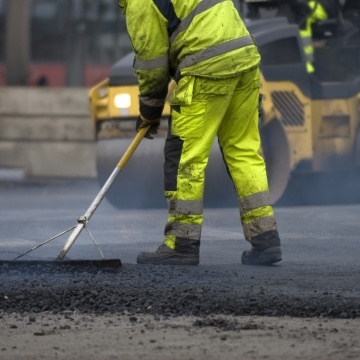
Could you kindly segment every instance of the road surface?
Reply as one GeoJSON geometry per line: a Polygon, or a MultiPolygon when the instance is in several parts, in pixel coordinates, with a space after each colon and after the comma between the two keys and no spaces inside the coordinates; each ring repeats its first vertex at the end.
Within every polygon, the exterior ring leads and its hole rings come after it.
{"type": "MultiPolygon", "coordinates": [[[[170,358],[227,359],[245,358],[290,359],[333,359],[360,358],[358,339],[360,335],[360,265],[359,261],[360,205],[292,206],[275,208],[283,250],[283,262],[269,267],[253,267],[240,265],[241,252],[250,247],[243,237],[237,208],[205,209],[200,265],[196,267],[161,267],[135,265],[138,251],[155,249],[161,243],[166,219],[166,209],[144,210],[116,210],[105,200],[95,213],[88,227],[106,258],[120,258],[124,266],[119,271],[111,272],[70,268],[60,270],[49,267],[0,266],[0,357],[5,359],[38,358],[41,354],[48,358],[102,358],[155,359],[170,358]]],[[[4,181],[0,183],[0,260],[10,260],[27,250],[75,224],[77,217],[84,213],[100,189],[94,180],[55,180],[47,181],[4,181]]],[[[87,232],[83,231],[67,255],[72,259],[100,259],[100,254],[87,232]]],[[[68,237],[64,236],[25,256],[24,260],[55,259],[68,237]]]]}

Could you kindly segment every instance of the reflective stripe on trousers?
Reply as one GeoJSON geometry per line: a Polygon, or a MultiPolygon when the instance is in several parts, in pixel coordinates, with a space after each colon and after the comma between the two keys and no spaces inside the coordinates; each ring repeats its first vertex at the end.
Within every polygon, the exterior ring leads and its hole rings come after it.
{"type": "Polygon", "coordinates": [[[204,188],[204,173],[213,142],[217,135],[227,168],[235,186],[238,198],[242,223],[246,239],[250,241],[268,231],[276,230],[276,224],[269,198],[267,178],[264,160],[259,154],[260,138],[258,125],[259,85],[259,69],[254,69],[232,78],[215,80],[186,76],[181,79],[171,98],[171,119],[169,123],[169,132],[165,146],[165,193],[169,202],[169,216],[165,231],[165,244],[173,249],[177,249],[177,243],[189,239],[189,244],[200,243],[202,218],[202,203],[204,188]]]}
{"type": "Polygon", "coordinates": [[[273,212],[270,200],[270,195],[268,191],[260,192],[239,199],[239,204],[241,219],[243,226],[245,238],[249,241],[254,238],[260,235],[269,231],[276,231],[276,223],[273,212]]]}

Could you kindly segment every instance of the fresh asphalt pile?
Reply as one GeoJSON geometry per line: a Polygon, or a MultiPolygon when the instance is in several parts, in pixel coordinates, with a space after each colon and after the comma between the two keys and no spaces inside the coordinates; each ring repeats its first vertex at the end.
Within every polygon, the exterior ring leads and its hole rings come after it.
{"type": "Polygon", "coordinates": [[[295,265],[285,264],[268,267],[230,266],[226,265],[189,267],[140,265],[126,264],[120,269],[107,271],[94,268],[81,269],[74,267],[53,267],[49,264],[20,267],[15,264],[0,265],[0,312],[37,313],[48,311],[55,313],[66,311],[78,313],[106,314],[123,313],[136,315],[147,314],[166,316],[190,315],[204,317],[211,314],[226,315],[253,315],[311,317],[360,318],[360,293],[346,280],[350,278],[338,275],[342,273],[342,269],[323,268],[319,270],[315,268],[305,269],[301,272],[296,272],[295,265]],[[310,279],[324,279],[313,287],[310,279]]]}

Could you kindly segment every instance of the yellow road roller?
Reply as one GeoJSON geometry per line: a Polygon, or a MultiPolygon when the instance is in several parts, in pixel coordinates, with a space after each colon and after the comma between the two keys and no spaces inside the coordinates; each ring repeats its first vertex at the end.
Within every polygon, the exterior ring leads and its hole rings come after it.
{"type": "MultiPolygon", "coordinates": [[[[306,69],[306,60],[298,26],[287,17],[276,11],[278,5],[269,6],[268,2],[257,1],[258,10],[256,18],[246,19],[247,27],[257,44],[262,57],[261,70],[261,91],[264,96],[262,107],[262,116],[259,123],[262,141],[262,153],[266,161],[272,201],[276,204],[301,203],[318,198],[318,203],[325,199],[338,197],[351,199],[360,198],[349,188],[359,183],[360,149],[360,4],[354,2],[355,9],[342,13],[338,17],[317,23],[313,32],[315,73],[309,74],[306,69]]],[[[107,78],[90,90],[90,102],[93,126],[97,143],[97,166],[99,183],[103,185],[116,164],[118,159],[130,143],[135,134],[135,121],[139,113],[137,80],[133,71],[134,54],[130,53],[112,67],[107,78]]],[[[167,207],[163,192],[163,150],[167,127],[168,106],[166,106],[159,133],[154,140],[143,140],[121,176],[109,191],[107,198],[117,208],[167,207]]],[[[218,145],[214,143],[206,173],[204,205],[210,207],[238,206],[235,191],[226,171],[218,145]]]]}

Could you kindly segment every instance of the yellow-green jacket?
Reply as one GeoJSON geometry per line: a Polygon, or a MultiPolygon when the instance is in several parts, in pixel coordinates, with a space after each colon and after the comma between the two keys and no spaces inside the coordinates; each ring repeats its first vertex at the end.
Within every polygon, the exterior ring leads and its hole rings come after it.
{"type": "Polygon", "coordinates": [[[260,56],[255,45],[231,0],[123,0],[119,2],[126,15],[127,28],[135,54],[134,68],[138,77],[140,96],[140,112],[143,117],[153,119],[160,117],[163,109],[168,84],[171,76],[177,80],[182,76],[189,75],[212,78],[222,78],[234,76],[252,68],[258,67],[260,62],[260,56]]]}

